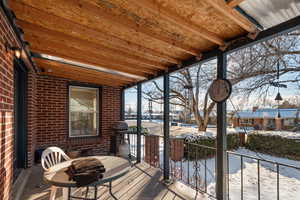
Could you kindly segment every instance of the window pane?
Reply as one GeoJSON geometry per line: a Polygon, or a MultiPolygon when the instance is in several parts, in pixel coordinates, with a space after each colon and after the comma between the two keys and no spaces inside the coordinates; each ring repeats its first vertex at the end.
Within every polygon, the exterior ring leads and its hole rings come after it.
{"type": "Polygon", "coordinates": [[[96,107],[97,101],[97,91],[99,91],[95,88],[89,88],[75,87],[71,87],[70,98],[71,96],[70,105],[71,111],[75,111],[80,112],[78,111],[87,112],[93,112],[97,110],[97,105],[96,107]]]}
{"type": "Polygon", "coordinates": [[[70,89],[70,136],[94,136],[98,135],[98,88],[93,88],[79,87],[71,86],[70,89]]]}
{"type": "Polygon", "coordinates": [[[91,113],[75,112],[71,112],[71,132],[72,136],[78,136],[93,135],[97,135],[97,114],[95,113],[91,113]]]}

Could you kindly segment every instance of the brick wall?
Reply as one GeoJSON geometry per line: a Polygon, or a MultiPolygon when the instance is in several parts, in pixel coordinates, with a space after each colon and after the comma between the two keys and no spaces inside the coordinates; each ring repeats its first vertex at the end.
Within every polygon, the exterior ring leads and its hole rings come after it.
{"type": "Polygon", "coordinates": [[[100,121],[101,137],[91,138],[68,138],[68,113],[67,109],[68,95],[68,84],[70,80],[47,76],[38,76],[37,79],[37,134],[36,133],[37,139],[36,148],[45,148],[51,146],[58,146],[65,149],[69,145],[76,149],[80,149],[93,148],[97,154],[107,154],[110,148],[110,137],[112,133],[111,128],[113,122],[119,120],[120,120],[120,88],[106,87],[105,85],[102,89],[102,95],[100,117],[100,121]]]}
{"type": "Polygon", "coordinates": [[[13,156],[14,134],[13,123],[14,119],[13,114],[14,104],[14,91],[13,76],[14,72],[13,63],[13,57],[12,52],[6,52],[5,43],[7,42],[11,45],[18,46],[17,41],[9,24],[2,10],[0,10],[0,75],[0,199],[6,200],[10,199],[11,195],[13,175],[13,156]]]}
{"type": "Polygon", "coordinates": [[[36,143],[37,123],[37,83],[36,76],[38,76],[34,73],[30,72],[28,73],[28,77],[27,88],[28,86],[27,95],[27,123],[27,149],[28,163],[28,167],[32,166],[34,162],[34,152],[36,147],[36,143]]]}

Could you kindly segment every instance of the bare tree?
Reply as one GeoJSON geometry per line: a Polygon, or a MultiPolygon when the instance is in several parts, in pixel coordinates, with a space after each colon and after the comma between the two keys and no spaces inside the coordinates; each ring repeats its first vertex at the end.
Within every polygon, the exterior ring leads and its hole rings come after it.
{"type": "MultiPolygon", "coordinates": [[[[233,91],[235,95],[242,95],[247,98],[252,94],[256,94],[259,99],[263,98],[265,102],[270,91],[276,89],[271,83],[284,84],[298,84],[299,89],[300,77],[300,30],[287,34],[238,51],[228,55],[228,78],[233,86],[233,91]],[[279,74],[282,79],[277,79],[279,74]]],[[[208,88],[213,79],[216,77],[216,61],[210,61],[210,62],[179,71],[170,75],[170,103],[191,111],[195,118],[199,131],[205,131],[208,124],[210,115],[215,107],[215,103],[210,100],[208,93],[208,88]]],[[[158,103],[162,103],[163,93],[162,85],[155,81],[153,81],[151,86],[144,88],[144,97],[151,99],[158,103]]]]}

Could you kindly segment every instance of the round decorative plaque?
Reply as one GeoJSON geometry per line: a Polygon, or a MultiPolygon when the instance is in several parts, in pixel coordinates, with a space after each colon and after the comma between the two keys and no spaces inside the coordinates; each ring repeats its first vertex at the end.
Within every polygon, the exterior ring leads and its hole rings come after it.
{"type": "Polygon", "coordinates": [[[215,102],[220,103],[228,99],[231,93],[232,89],[231,82],[226,79],[217,79],[213,81],[209,88],[208,92],[210,96],[211,99],[215,102]]]}

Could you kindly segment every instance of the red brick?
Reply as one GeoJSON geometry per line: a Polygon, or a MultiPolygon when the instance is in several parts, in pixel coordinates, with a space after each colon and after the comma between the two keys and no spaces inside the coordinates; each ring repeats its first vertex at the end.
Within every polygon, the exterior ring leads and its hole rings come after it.
{"type": "Polygon", "coordinates": [[[68,100],[68,86],[69,82],[74,82],[74,80],[61,79],[59,78],[48,76],[37,76],[37,116],[38,120],[37,125],[37,134],[36,132],[37,139],[36,148],[45,148],[51,146],[57,146],[64,148],[71,144],[73,148],[79,149],[92,148],[96,149],[95,153],[104,154],[108,153],[110,146],[110,135],[112,134],[111,127],[112,123],[120,119],[120,94],[121,90],[118,88],[102,86],[102,98],[100,114],[100,128],[101,136],[94,138],[68,138],[68,110],[67,106],[68,100]]]}

